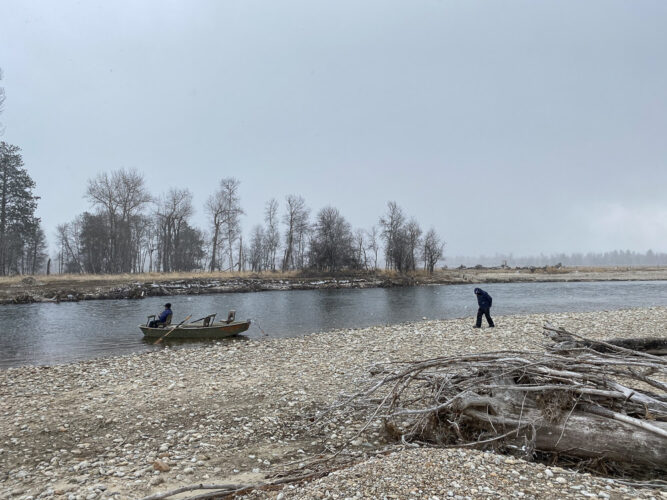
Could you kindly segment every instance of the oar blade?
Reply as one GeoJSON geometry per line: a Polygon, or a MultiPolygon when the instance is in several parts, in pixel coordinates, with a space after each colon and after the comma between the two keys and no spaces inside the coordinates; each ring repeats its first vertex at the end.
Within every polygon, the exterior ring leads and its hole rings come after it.
{"type": "Polygon", "coordinates": [[[155,345],[160,344],[163,340],[166,337],[175,330],[177,329],[191,318],[191,315],[188,315],[186,318],[177,325],[167,332],[161,337],[156,341],[152,344],[155,345]]]}

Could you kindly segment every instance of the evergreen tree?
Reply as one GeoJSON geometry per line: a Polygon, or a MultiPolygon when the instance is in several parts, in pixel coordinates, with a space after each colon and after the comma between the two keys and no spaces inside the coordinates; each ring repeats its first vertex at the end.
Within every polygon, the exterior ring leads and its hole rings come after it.
{"type": "Polygon", "coordinates": [[[23,161],[19,147],[0,141],[0,275],[6,275],[37,271],[43,262],[44,256],[45,241],[44,234],[40,227],[40,220],[35,215],[38,197],[33,192],[35,184],[23,166],[23,161]]]}

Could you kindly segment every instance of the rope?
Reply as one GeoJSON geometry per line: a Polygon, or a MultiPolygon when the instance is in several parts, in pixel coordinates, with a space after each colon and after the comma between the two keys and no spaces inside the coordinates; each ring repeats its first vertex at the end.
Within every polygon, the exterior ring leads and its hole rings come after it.
{"type": "Polygon", "coordinates": [[[253,322],[257,324],[257,326],[264,336],[269,336],[265,332],[260,325],[258,320],[257,319],[253,319],[253,322]]]}

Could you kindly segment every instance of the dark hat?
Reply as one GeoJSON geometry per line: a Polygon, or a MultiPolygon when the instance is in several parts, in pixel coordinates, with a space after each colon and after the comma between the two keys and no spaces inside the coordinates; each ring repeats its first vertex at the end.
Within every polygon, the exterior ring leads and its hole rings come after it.
{"type": "Polygon", "coordinates": [[[171,304],[170,303],[166,303],[165,306],[165,308],[171,308],[171,304]]]}
{"type": "Polygon", "coordinates": [[[479,294],[481,293],[481,289],[479,288],[475,288],[474,291],[475,294],[479,294]]]}

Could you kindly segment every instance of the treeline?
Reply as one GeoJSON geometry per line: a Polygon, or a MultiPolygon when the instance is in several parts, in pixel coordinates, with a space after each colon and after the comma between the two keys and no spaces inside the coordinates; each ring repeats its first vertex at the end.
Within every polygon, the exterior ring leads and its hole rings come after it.
{"type": "Polygon", "coordinates": [[[458,256],[451,259],[452,265],[462,265],[468,267],[479,265],[487,267],[496,267],[504,265],[511,267],[528,267],[533,266],[537,267],[562,265],[574,267],[591,266],[628,266],[632,267],[647,266],[667,266],[667,253],[649,250],[643,253],[626,250],[615,250],[613,251],[596,253],[592,252],[586,253],[575,253],[569,254],[561,253],[549,255],[529,256],[516,257],[511,254],[507,255],[499,254],[492,256],[468,257],[458,256]]]}
{"type": "Polygon", "coordinates": [[[313,216],[303,197],[296,195],[286,195],[282,208],[277,199],[266,201],[263,222],[252,227],[248,241],[244,241],[241,217],[244,213],[239,194],[240,181],[234,178],[223,178],[203,206],[209,225],[203,229],[193,226],[191,219],[195,211],[189,189],[172,189],[156,197],[150,194],[141,175],[134,170],[121,170],[100,174],[88,182],[85,197],[90,202],[90,210],[57,227],[57,273],[121,273],[191,271],[283,271],[307,269],[328,272],[344,270],[372,270],[377,269],[381,250],[386,268],[408,273],[422,267],[432,273],[436,265],[443,257],[444,243],[433,228],[424,233],[415,219],[408,219],[402,209],[394,202],[388,202],[387,211],[371,229],[354,229],[338,209],[330,206],[322,208],[313,216]]]}
{"type": "Polygon", "coordinates": [[[276,198],[266,201],[263,221],[252,228],[248,239],[244,241],[241,217],[244,213],[239,195],[240,182],[234,178],[223,178],[203,206],[209,225],[203,229],[194,226],[191,220],[195,212],[189,189],[171,189],[157,196],[150,193],[141,174],[134,170],[119,170],[101,174],[89,180],[84,196],[90,204],[89,209],[56,228],[57,255],[54,262],[47,258],[45,234],[35,214],[39,197],[34,195],[35,184],[26,171],[19,147],[1,142],[0,147],[0,275],[48,273],[79,273],[102,274],[186,271],[284,271],[309,269],[326,272],[348,270],[375,270],[381,260],[386,268],[408,273],[422,267],[431,273],[443,257],[444,243],[433,228],[424,234],[417,220],[408,217],[395,202],[389,202],[377,225],[367,229],[354,229],[338,209],[327,205],[312,216],[303,196],[287,195],[282,206],[276,198]]]}
{"type": "MultiPolygon", "coordinates": [[[[33,192],[35,184],[25,169],[19,147],[0,141],[0,276],[45,272],[107,274],[159,271],[282,271],[311,269],[328,272],[377,268],[380,245],[384,241],[384,259],[387,268],[404,272],[416,270],[420,262],[430,273],[443,255],[444,243],[432,228],[424,235],[415,219],[408,220],[399,206],[390,201],[387,213],[369,230],[353,229],[338,209],[330,206],[322,208],[311,219],[311,211],[302,196],[287,195],[282,208],[276,199],[267,200],[263,223],[253,226],[249,242],[244,241],[241,217],[244,213],[239,195],[239,180],[224,177],[203,206],[209,225],[204,229],[195,227],[191,220],[195,210],[189,189],[171,189],[155,197],[147,189],[143,176],[134,170],[119,170],[101,174],[88,181],[85,195],[90,208],[69,222],[58,225],[56,232],[57,255],[55,265],[47,258],[45,234],[36,215],[38,197],[33,192]]],[[[5,98],[4,89],[0,86],[0,114],[5,98]]]]}

